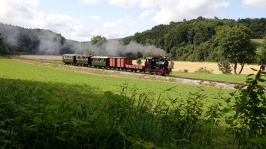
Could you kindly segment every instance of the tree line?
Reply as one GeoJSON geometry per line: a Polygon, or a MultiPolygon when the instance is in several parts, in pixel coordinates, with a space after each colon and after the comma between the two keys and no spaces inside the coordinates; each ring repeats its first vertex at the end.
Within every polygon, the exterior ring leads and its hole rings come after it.
{"type": "Polygon", "coordinates": [[[165,50],[169,54],[169,58],[174,60],[189,61],[218,61],[217,52],[214,48],[216,43],[213,41],[218,29],[222,29],[221,27],[226,26],[230,27],[239,26],[243,26],[247,27],[250,31],[249,35],[250,39],[262,39],[266,34],[266,18],[254,19],[250,19],[250,18],[234,20],[230,19],[219,19],[215,17],[214,19],[208,19],[201,17],[197,17],[199,18],[188,21],[184,19],[182,22],[172,22],[168,25],[159,25],[154,27],[150,30],[145,31],[141,33],[137,33],[133,36],[127,37],[123,39],[124,43],[126,44],[133,40],[139,43],[144,44],[149,44],[154,45],[160,48],[165,50]]]}

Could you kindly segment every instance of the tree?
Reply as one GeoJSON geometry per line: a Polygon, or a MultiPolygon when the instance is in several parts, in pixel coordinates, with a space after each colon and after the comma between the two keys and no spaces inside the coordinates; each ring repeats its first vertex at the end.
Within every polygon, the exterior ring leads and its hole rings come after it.
{"type": "Polygon", "coordinates": [[[92,45],[96,45],[99,46],[106,42],[106,38],[99,35],[97,36],[95,36],[91,38],[92,45]]]}
{"type": "Polygon", "coordinates": [[[232,27],[228,26],[222,26],[217,29],[217,32],[215,37],[215,41],[216,41],[223,51],[221,56],[225,59],[234,64],[234,73],[237,74],[236,70],[237,68],[237,64],[239,63],[241,64],[241,68],[238,74],[241,74],[243,68],[246,63],[249,64],[254,61],[256,54],[256,46],[252,43],[250,38],[251,34],[251,30],[248,28],[244,26],[236,26],[232,27]]]}
{"type": "Polygon", "coordinates": [[[141,59],[138,59],[137,62],[138,65],[141,65],[142,63],[141,59]]]}
{"type": "Polygon", "coordinates": [[[231,71],[231,69],[230,62],[226,60],[222,60],[224,61],[220,61],[218,64],[219,70],[222,71],[223,74],[231,74],[232,69],[231,71]]]}
{"type": "Polygon", "coordinates": [[[266,62],[266,37],[265,35],[263,42],[260,57],[259,55],[259,59],[258,63],[262,65],[263,63],[265,66],[266,62]]]}
{"type": "Polygon", "coordinates": [[[0,55],[4,55],[9,53],[6,51],[6,47],[4,42],[4,38],[2,36],[0,32],[0,55]]]}

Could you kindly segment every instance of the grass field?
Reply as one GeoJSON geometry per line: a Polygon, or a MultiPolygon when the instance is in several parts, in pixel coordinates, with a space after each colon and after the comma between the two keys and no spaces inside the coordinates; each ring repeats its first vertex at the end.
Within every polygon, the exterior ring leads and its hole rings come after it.
{"type": "MultiPolygon", "coordinates": [[[[137,94],[145,93],[157,100],[160,96],[166,99],[169,98],[173,99],[176,98],[181,98],[185,99],[190,92],[196,92],[203,88],[202,94],[206,94],[207,99],[211,100],[218,96],[219,92],[225,95],[232,91],[227,89],[222,90],[217,88],[211,87],[202,87],[184,84],[176,83],[144,80],[136,79],[122,78],[103,76],[86,74],[72,71],[55,69],[34,65],[22,63],[13,60],[1,59],[0,62],[1,67],[0,70],[2,78],[24,80],[40,82],[47,83],[62,83],[67,85],[71,85],[88,86],[88,88],[92,88],[94,93],[102,93],[106,91],[111,91],[115,93],[120,93],[125,84],[126,84],[129,95],[136,90],[137,94]]],[[[78,92],[87,92],[82,90],[78,92]]]]}
{"type": "MultiPolygon", "coordinates": [[[[191,72],[185,73],[183,71],[177,72],[178,71],[173,71],[171,74],[171,75],[176,76],[188,77],[195,78],[205,79],[221,81],[230,82],[245,83],[246,79],[247,79],[247,75],[243,75],[225,74],[209,74],[195,73],[191,72]]],[[[52,57],[47,56],[39,57],[41,56],[31,56],[31,58],[37,58],[34,60],[38,62],[35,64],[42,63],[63,64],[61,60],[56,60],[55,58],[59,59],[56,57],[50,58],[52,57]],[[53,59],[51,60],[43,60],[44,57],[45,58],[47,57],[47,59],[53,59]],[[42,60],[39,60],[40,57],[42,60]]],[[[183,67],[187,66],[187,68],[189,68],[189,64],[194,64],[194,66],[200,66],[200,63],[196,65],[195,62],[177,62],[180,63],[184,63],[184,65],[183,67]]],[[[254,71],[251,69],[248,71],[251,75],[251,73],[256,74],[256,71],[254,71]]],[[[260,82],[261,85],[266,85],[266,82],[260,82]]],[[[209,67],[212,67],[213,63],[208,63],[209,67]]],[[[258,65],[253,68],[259,68],[259,66],[258,65]]],[[[135,76],[135,78],[139,78],[139,76],[135,76]]],[[[92,71],[91,71],[92,73],[94,72],[92,71]]],[[[53,66],[56,67],[58,66],[53,66]]],[[[254,67],[249,67],[252,68],[254,67]]],[[[29,56],[28,58],[30,58],[29,56]]],[[[205,66],[207,66],[206,64],[205,66]]],[[[118,72],[117,74],[119,74],[118,72]]]]}
{"type": "Polygon", "coordinates": [[[257,54],[260,55],[261,55],[262,46],[264,39],[251,39],[252,42],[256,44],[257,48],[257,54]]]}
{"type": "MultiPolygon", "coordinates": [[[[194,78],[207,79],[220,81],[224,81],[229,83],[230,82],[245,83],[245,82],[247,79],[247,75],[240,75],[224,74],[210,74],[196,73],[192,73],[176,72],[172,72],[172,74],[170,75],[176,76],[189,77],[194,78]]],[[[259,82],[260,85],[266,85],[266,82],[259,82]]],[[[256,71],[253,72],[256,73],[256,71]]],[[[254,79],[254,76],[253,77],[254,79]]]]}
{"type": "Polygon", "coordinates": [[[255,146],[262,149],[265,146],[248,142],[240,137],[240,139],[236,138],[235,133],[241,133],[244,128],[230,127],[235,118],[231,121],[230,117],[234,111],[230,107],[234,98],[231,99],[229,94],[235,90],[220,89],[212,87],[197,86],[182,84],[175,82],[167,82],[157,79],[153,79],[146,80],[142,79],[126,78],[109,73],[100,73],[103,70],[96,70],[100,75],[84,73],[89,70],[81,68],[64,66],[57,63],[47,63],[47,61],[36,62],[32,61],[5,59],[0,59],[0,146],[3,148],[174,148],[242,148],[244,143],[244,147],[251,148],[255,146]]]}

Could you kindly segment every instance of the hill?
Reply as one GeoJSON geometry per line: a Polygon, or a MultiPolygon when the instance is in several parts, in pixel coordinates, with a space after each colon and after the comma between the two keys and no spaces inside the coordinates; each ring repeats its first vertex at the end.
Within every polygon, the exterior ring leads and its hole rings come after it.
{"type": "Polygon", "coordinates": [[[77,48],[76,49],[77,45],[79,47],[83,45],[81,42],[70,40],[65,39],[61,34],[56,33],[49,30],[39,29],[31,29],[0,23],[0,32],[3,38],[4,38],[4,42],[8,52],[10,53],[23,54],[42,54],[55,55],[67,53],[73,53],[75,52],[77,48]]]}

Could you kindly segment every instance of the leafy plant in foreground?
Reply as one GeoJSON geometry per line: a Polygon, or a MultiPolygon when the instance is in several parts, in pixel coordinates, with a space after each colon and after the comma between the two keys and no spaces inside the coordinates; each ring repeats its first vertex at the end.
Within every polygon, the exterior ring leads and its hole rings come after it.
{"type": "MultiPolygon", "coordinates": [[[[250,85],[239,86],[235,88],[240,90],[240,94],[231,93],[232,97],[236,99],[234,105],[231,110],[235,110],[236,112],[233,117],[231,115],[227,121],[228,124],[231,124],[231,129],[235,136],[235,140],[238,147],[247,148],[266,148],[266,101],[265,90],[262,86],[258,85],[258,82],[263,82],[266,80],[263,78],[266,74],[264,65],[263,64],[254,79],[248,78],[246,82],[250,85]]],[[[226,101],[230,103],[230,100],[226,101]]],[[[256,71],[255,69],[252,70],[256,71]]],[[[251,76],[253,75],[248,75],[251,76]]]]}

